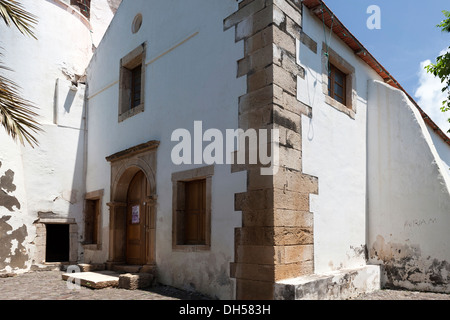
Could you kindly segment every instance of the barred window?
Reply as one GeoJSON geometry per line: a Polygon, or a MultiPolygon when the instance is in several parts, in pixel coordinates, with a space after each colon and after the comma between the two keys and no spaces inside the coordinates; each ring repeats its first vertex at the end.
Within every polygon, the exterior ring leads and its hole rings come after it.
{"type": "Polygon", "coordinates": [[[346,79],[347,75],[332,64],[330,64],[328,79],[328,95],[342,104],[346,106],[346,79]]]}
{"type": "Polygon", "coordinates": [[[91,0],[70,0],[70,4],[79,8],[80,12],[88,19],[90,19],[90,8],[91,0]]]}

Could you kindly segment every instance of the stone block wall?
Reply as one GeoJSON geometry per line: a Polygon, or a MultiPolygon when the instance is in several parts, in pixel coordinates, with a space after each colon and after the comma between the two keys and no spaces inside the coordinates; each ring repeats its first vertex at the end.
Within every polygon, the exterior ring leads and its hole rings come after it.
{"type": "Polygon", "coordinates": [[[313,217],[309,207],[309,195],[318,193],[318,178],[302,174],[302,143],[301,116],[311,116],[311,109],[297,100],[297,77],[304,77],[304,70],[297,64],[296,53],[296,42],[301,39],[302,11],[301,0],[244,0],[239,3],[239,10],[224,20],[224,30],[234,27],[236,41],[244,41],[244,57],[238,61],[237,77],[247,76],[247,93],[239,98],[239,129],[278,129],[280,134],[279,139],[279,170],[274,176],[263,176],[260,172],[260,165],[234,165],[231,171],[247,171],[247,192],[235,194],[235,210],[242,211],[242,227],[235,230],[235,261],[231,265],[231,276],[236,278],[236,299],[274,299],[274,282],[313,273],[313,217]]]}

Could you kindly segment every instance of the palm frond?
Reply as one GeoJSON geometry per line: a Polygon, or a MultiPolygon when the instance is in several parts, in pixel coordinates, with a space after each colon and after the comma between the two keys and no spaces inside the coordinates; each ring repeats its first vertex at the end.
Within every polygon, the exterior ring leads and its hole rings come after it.
{"type": "Polygon", "coordinates": [[[22,34],[30,36],[36,39],[34,32],[34,27],[37,23],[36,16],[26,11],[23,7],[18,1],[14,0],[0,0],[0,16],[4,21],[7,26],[15,25],[22,34]]]}
{"type": "MultiPolygon", "coordinates": [[[[37,109],[30,101],[23,99],[20,95],[20,88],[16,83],[0,75],[0,123],[13,140],[18,141],[23,145],[27,142],[31,147],[38,146],[38,142],[34,135],[36,133],[43,130],[35,119],[39,115],[33,109],[37,109]]],[[[9,69],[0,64],[0,69],[9,70],[9,69]]]]}
{"type": "MultiPolygon", "coordinates": [[[[31,102],[21,97],[20,92],[20,88],[16,83],[0,74],[0,125],[3,126],[7,133],[15,141],[19,141],[23,146],[27,142],[31,147],[38,146],[38,141],[33,135],[42,130],[39,123],[34,119],[39,116],[33,109],[37,109],[31,102]]],[[[25,10],[23,6],[16,0],[0,0],[0,16],[8,27],[15,26],[22,34],[30,36],[36,39],[34,32],[34,27],[37,23],[36,17],[25,10]]],[[[0,63],[0,71],[12,71],[10,69],[0,63]]],[[[2,56],[0,51],[0,57],[2,56]]]]}

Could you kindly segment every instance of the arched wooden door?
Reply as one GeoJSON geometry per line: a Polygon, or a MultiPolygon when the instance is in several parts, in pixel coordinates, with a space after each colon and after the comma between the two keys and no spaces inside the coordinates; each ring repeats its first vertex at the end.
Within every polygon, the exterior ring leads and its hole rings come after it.
{"type": "Polygon", "coordinates": [[[139,171],[133,178],[128,188],[127,201],[126,235],[126,263],[132,265],[144,265],[146,262],[146,218],[146,197],[149,186],[147,179],[142,171],[139,171]]]}

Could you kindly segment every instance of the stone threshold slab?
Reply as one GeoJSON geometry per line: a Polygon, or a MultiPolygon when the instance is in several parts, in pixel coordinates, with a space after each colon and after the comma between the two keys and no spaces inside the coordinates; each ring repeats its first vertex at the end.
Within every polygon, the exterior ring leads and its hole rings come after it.
{"type": "Polygon", "coordinates": [[[62,279],[66,281],[70,280],[75,283],[76,280],[80,280],[79,285],[93,289],[103,289],[109,287],[118,287],[120,274],[112,271],[102,271],[100,272],[90,272],[72,273],[68,273],[62,274],[62,279]]]}

